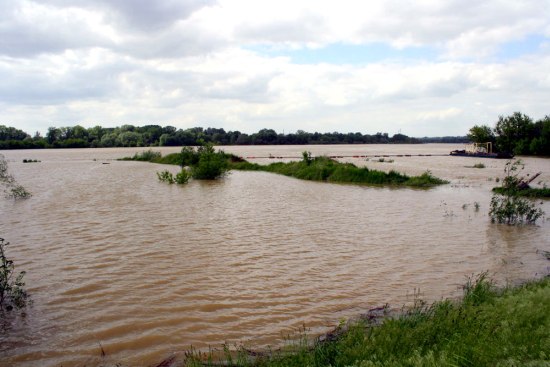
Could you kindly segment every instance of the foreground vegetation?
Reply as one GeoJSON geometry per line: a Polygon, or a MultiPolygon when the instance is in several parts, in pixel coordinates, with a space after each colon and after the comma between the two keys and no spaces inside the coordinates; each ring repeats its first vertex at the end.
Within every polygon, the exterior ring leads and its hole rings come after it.
{"type": "MultiPolygon", "coordinates": [[[[303,152],[303,160],[285,163],[277,162],[267,165],[261,165],[249,162],[232,154],[227,154],[222,151],[216,152],[211,144],[196,149],[189,147],[183,147],[181,153],[173,153],[163,157],[159,152],[148,151],[136,154],[132,157],[121,158],[124,160],[131,160],[146,161],[157,163],[178,165],[182,167],[190,166],[190,176],[196,179],[214,179],[222,176],[228,170],[232,169],[237,170],[262,171],[280,174],[306,180],[330,182],[335,183],[344,183],[420,187],[431,187],[449,182],[432,176],[430,172],[426,172],[419,176],[412,177],[393,171],[388,173],[363,167],[358,167],[350,163],[341,163],[325,156],[314,157],[308,152],[303,152]]],[[[169,172],[165,171],[158,174],[160,180],[173,183],[177,181],[169,172]]]]}
{"type": "Polygon", "coordinates": [[[242,347],[231,354],[227,349],[225,355],[219,359],[211,354],[188,353],[186,366],[222,365],[245,366],[356,366],[366,367],[389,366],[550,366],[550,277],[514,288],[496,289],[483,273],[475,280],[470,279],[464,287],[464,295],[461,301],[445,300],[428,305],[418,300],[413,307],[396,316],[385,318],[379,326],[376,318],[366,317],[335,333],[327,340],[310,343],[303,340],[280,351],[267,353],[251,353],[242,347]]]}

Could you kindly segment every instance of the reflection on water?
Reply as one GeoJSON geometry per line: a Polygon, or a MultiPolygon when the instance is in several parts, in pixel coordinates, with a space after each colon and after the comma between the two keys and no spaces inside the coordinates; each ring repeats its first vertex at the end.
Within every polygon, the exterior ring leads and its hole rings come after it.
{"type": "MultiPolygon", "coordinates": [[[[125,149],[22,151],[3,151],[17,180],[35,195],[26,201],[0,200],[0,234],[11,242],[10,253],[19,269],[27,271],[26,282],[35,304],[0,336],[0,366],[73,366],[91,362],[100,352],[99,342],[112,361],[145,367],[191,345],[201,348],[226,342],[244,342],[253,347],[279,344],[283,336],[305,323],[316,334],[333,327],[343,317],[350,317],[387,302],[399,308],[416,288],[428,301],[457,295],[466,276],[488,270],[499,283],[511,283],[548,273],[548,262],[537,250],[550,251],[550,222],[544,221],[537,226],[511,227],[490,224],[487,214],[494,178],[502,175],[503,161],[485,160],[486,169],[466,168],[477,162],[471,158],[442,156],[422,157],[394,157],[394,163],[345,159],[372,168],[416,174],[429,170],[437,176],[450,180],[452,184],[428,190],[397,189],[307,182],[263,172],[233,172],[221,182],[191,182],[185,186],[159,184],[155,172],[165,168],[154,164],[112,160],[144,149],[125,149]],[[42,163],[22,164],[23,159],[40,159],[42,163]]],[[[313,155],[406,154],[444,154],[457,147],[449,145],[381,146],[229,147],[224,149],[243,156],[296,155],[307,148],[313,155]]],[[[541,182],[549,182],[550,160],[527,158],[527,170],[542,171],[541,182]]],[[[179,148],[162,148],[166,154],[179,148]]],[[[550,214],[548,201],[542,207],[550,214]]]]}

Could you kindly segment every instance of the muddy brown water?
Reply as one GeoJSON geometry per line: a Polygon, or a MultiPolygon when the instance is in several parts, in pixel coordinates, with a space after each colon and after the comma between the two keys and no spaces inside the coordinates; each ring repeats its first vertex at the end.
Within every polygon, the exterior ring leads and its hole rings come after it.
{"type": "MultiPolygon", "coordinates": [[[[140,151],[144,148],[2,151],[16,180],[35,195],[27,200],[0,200],[0,236],[11,242],[8,252],[19,270],[27,270],[26,283],[34,301],[23,316],[11,314],[0,330],[0,366],[77,366],[98,364],[102,345],[108,362],[134,366],[148,366],[192,346],[199,349],[229,343],[242,343],[254,349],[281,345],[285,337],[304,325],[314,334],[326,332],[345,318],[352,318],[373,307],[388,303],[396,309],[411,301],[415,293],[428,301],[458,296],[467,276],[487,270],[499,284],[514,283],[549,273],[549,263],[539,251],[550,251],[550,220],[543,219],[537,226],[513,227],[491,224],[487,214],[495,177],[502,177],[505,160],[439,156],[462,146],[439,144],[423,145],[292,146],[224,147],[226,151],[243,156],[300,156],[304,149],[315,155],[376,155],[433,154],[429,157],[387,157],[384,162],[354,158],[341,159],[372,168],[418,174],[428,170],[452,183],[428,190],[416,190],[309,182],[262,172],[233,172],[218,182],[192,181],[186,186],[168,185],[158,182],[156,172],[166,168],[177,173],[177,167],[113,160],[140,151]],[[39,159],[40,163],[23,164],[22,159],[39,159]],[[485,169],[468,168],[476,163],[485,163],[485,169]]],[[[525,173],[543,172],[537,182],[550,183],[550,159],[525,158],[525,173]]],[[[550,215],[550,201],[543,201],[542,208],[550,215]]],[[[163,153],[177,152],[180,148],[162,148],[163,153]]],[[[274,160],[265,158],[254,160],[266,164],[274,160]]]]}

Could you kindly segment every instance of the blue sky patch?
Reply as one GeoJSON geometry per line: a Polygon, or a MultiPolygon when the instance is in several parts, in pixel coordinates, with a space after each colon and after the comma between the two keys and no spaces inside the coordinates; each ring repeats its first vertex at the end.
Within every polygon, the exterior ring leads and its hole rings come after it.
{"type": "Polygon", "coordinates": [[[495,57],[500,61],[508,60],[520,57],[525,55],[532,54],[539,52],[543,43],[550,42],[550,39],[545,37],[541,35],[535,34],[537,35],[530,35],[523,39],[506,43],[502,45],[496,53],[495,57]]]}
{"type": "Polygon", "coordinates": [[[268,46],[259,45],[246,48],[267,56],[285,56],[290,58],[293,63],[298,64],[316,64],[320,63],[339,64],[349,64],[358,65],[376,62],[392,60],[409,60],[413,61],[426,60],[433,60],[437,58],[438,53],[434,48],[426,47],[408,47],[401,49],[394,48],[387,44],[381,43],[373,43],[362,45],[335,43],[319,48],[281,49],[272,48],[268,46]]]}

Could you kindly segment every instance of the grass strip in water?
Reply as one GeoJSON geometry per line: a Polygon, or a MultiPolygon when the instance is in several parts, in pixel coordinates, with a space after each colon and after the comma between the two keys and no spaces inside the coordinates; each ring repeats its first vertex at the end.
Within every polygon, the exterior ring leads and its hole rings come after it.
{"type": "MultiPolygon", "coordinates": [[[[518,189],[513,191],[513,195],[524,197],[535,198],[550,198],[550,188],[528,188],[524,189],[518,189]]],[[[493,192],[500,194],[506,194],[511,192],[507,188],[501,187],[493,187],[493,192]]]]}
{"type": "Polygon", "coordinates": [[[404,186],[419,187],[431,187],[437,185],[449,183],[446,181],[433,176],[430,172],[426,172],[419,176],[415,176],[411,177],[394,171],[386,172],[370,169],[366,167],[358,167],[351,163],[341,163],[325,156],[312,158],[308,161],[304,160],[285,163],[281,162],[272,163],[268,165],[261,165],[252,163],[245,161],[232,163],[231,168],[241,170],[251,170],[271,172],[306,180],[319,181],[338,183],[347,183],[377,185],[404,186]]]}
{"type": "Polygon", "coordinates": [[[216,366],[220,365],[245,366],[339,366],[360,367],[405,366],[550,366],[550,277],[513,288],[497,289],[486,278],[486,274],[482,274],[475,280],[470,280],[464,287],[464,296],[461,301],[445,300],[428,305],[419,301],[411,308],[394,317],[388,317],[376,326],[368,317],[356,322],[330,340],[318,341],[312,345],[303,341],[296,343],[291,350],[254,354],[243,348],[231,353],[224,347],[225,357],[215,362],[212,354],[188,353],[185,366],[216,366]]]}

